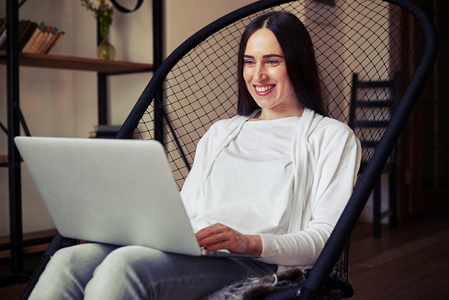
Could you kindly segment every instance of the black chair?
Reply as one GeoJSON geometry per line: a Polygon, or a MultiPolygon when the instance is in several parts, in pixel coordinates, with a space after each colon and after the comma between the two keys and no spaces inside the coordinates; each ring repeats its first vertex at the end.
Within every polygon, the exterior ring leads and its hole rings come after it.
{"type": "MultiPolygon", "coordinates": [[[[352,79],[349,125],[355,132],[361,142],[362,151],[373,151],[376,147],[378,143],[378,139],[386,128],[398,104],[399,94],[398,78],[400,78],[398,71],[392,79],[371,81],[361,80],[358,74],[354,73],[352,79]]],[[[396,153],[394,148],[382,171],[382,174],[388,174],[389,206],[387,210],[382,211],[381,202],[381,177],[377,180],[373,190],[373,235],[376,239],[381,237],[381,220],[388,217],[391,229],[398,227],[397,212],[396,185],[396,153]]],[[[361,174],[366,166],[367,162],[362,161],[359,173],[361,174]]],[[[364,155],[365,158],[370,155],[364,155]]]]}
{"type": "MultiPolygon", "coordinates": [[[[425,79],[428,75],[435,59],[436,39],[433,25],[418,7],[406,0],[374,1],[291,1],[268,0],[257,2],[232,12],[207,26],[191,37],[171,54],[162,64],[146,87],[118,134],[118,138],[156,139],[164,143],[177,183],[181,187],[192,163],[197,142],[213,122],[236,115],[237,89],[236,84],[237,48],[240,36],[247,24],[256,16],[272,10],[287,10],[299,16],[309,30],[315,45],[324,88],[324,95],[329,104],[330,115],[348,124],[350,111],[351,77],[353,72],[359,73],[367,80],[381,80],[389,77],[397,71],[401,71],[401,76],[398,80],[400,99],[394,114],[386,129],[378,137],[379,142],[373,151],[368,152],[364,158],[367,164],[359,179],[346,208],[313,268],[307,272],[306,280],[297,285],[269,294],[265,299],[315,299],[319,294],[332,298],[350,297],[353,291],[348,283],[347,247],[350,235],[409,115],[425,79]],[[401,50],[401,26],[411,25],[415,22],[400,22],[405,19],[416,18],[419,30],[412,29],[418,38],[422,37],[424,42],[402,57],[401,50]],[[413,61],[415,67],[403,69],[411,64],[403,59],[413,61]]],[[[51,255],[64,244],[77,243],[57,235],[45,255],[24,293],[23,298],[27,297],[51,255]]]]}

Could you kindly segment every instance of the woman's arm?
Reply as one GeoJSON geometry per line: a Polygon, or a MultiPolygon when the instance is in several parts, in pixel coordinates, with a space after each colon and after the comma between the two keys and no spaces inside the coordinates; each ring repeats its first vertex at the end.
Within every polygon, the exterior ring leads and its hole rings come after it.
{"type": "MultiPolygon", "coordinates": [[[[360,162],[360,143],[352,131],[347,126],[340,123],[330,122],[328,126],[318,130],[308,138],[309,161],[308,166],[314,170],[313,180],[308,181],[312,184],[308,200],[306,199],[305,210],[311,210],[309,221],[303,228],[284,235],[261,234],[263,249],[261,256],[265,262],[283,265],[300,265],[307,266],[311,265],[316,261],[349,199],[354,186],[360,162]]],[[[297,218],[301,217],[292,215],[291,218],[297,218]]],[[[296,201],[304,201],[304,199],[296,199],[296,201]]]]}

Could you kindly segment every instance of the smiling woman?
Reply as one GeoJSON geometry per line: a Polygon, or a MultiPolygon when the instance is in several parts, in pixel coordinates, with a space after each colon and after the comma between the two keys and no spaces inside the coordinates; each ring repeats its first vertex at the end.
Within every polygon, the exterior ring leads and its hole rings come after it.
{"type": "Polygon", "coordinates": [[[238,110],[240,115],[214,123],[198,143],[194,162],[181,191],[181,197],[199,245],[210,250],[227,250],[232,253],[256,255],[259,259],[191,257],[138,246],[120,247],[95,243],[83,244],[59,250],[51,259],[31,295],[31,299],[61,299],[67,293],[78,299],[197,299],[208,295],[231,283],[250,277],[259,277],[294,268],[303,270],[313,265],[332,231],[352,192],[360,163],[360,144],[354,133],[347,125],[325,116],[314,52],[307,31],[295,15],[283,12],[271,12],[256,18],[247,28],[242,36],[238,60],[239,99],[238,110]]]}

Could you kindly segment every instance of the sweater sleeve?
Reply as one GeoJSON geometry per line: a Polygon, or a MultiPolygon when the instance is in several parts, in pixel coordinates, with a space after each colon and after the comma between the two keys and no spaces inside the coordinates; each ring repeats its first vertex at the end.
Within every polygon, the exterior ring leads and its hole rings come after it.
{"type": "MultiPolygon", "coordinates": [[[[312,135],[307,138],[307,147],[302,151],[308,151],[308,166],[306,172],[297,172],[300,174],[313,177],[306,180],[311,186],[310,192],[306,193],[308,199],[294,199],[304,204],[302,212],[303,224],[302,228],[296,229],[289,233],[282,235],[260,234],[263,244],[262,261],[273,263],[284,266],[298,266],[304,268],[312,266],[323,248],[351,195],[360,163],[360,143],[352,131],[345,124],[337,122],[329,122],[331,123],[316,130],[312,135]]],[[[301,216],[292,215],[291,218],[297,218],[301,216]]]]}

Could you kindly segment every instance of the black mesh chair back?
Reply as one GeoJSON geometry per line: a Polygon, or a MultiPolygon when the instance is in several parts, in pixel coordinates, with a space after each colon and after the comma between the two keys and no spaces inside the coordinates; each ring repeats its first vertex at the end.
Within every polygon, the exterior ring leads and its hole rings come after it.
{"type": "MultiPolygon", "coordinates": [[[[173,52],[162,64],[146,87],[118,134],[117,138],[156,139],[165,145],[177,184],[181,188],[193,161],[198,141],[211,125],[218,120],[236,115],[237,93],[237,53],[240,36],[247,24],[257,16],[271,10],[287,10],[298,16],[306,26],[314,43],[325,98],[328,104],[330,116],[349,124],[352,74],[357,72],[362,80],[390,80],[398,70],[401,74],[398,81],[400,100],[394,115],[385,130],[369,132],[379,143],[370,151],[364,151],[363,159],[367,164],[357,183],[348,206],[313,269],[308,272],[307,279],[300,285],[268,295],[268,299],[314,299],[326,284],[332,288],[333,282],[327,278],[332,271],[333,277],[347,282],[347,261],[345,255],[335,267],[349,239],[350,233],[367,200],[372,189],[410,112],[434,59],[434,29],[419,9],[407,1],[400,0],[346,1],[341,0],[319,1],[306,0],[294,1],[267,0],[254,3],[233,12],[210,24],[191,37],[173,52]],[[420,39],[426,40],[422,48],[403,51],[401,30],[404,18],[416,18],[425,27],[409,29],[420,39]]],[[[350,285],[345,294],[337,291],[335,298],[351,295],[350,285]]],[[[384,122],[382,114],[374,118],[380,123],[384,122]]]]}

